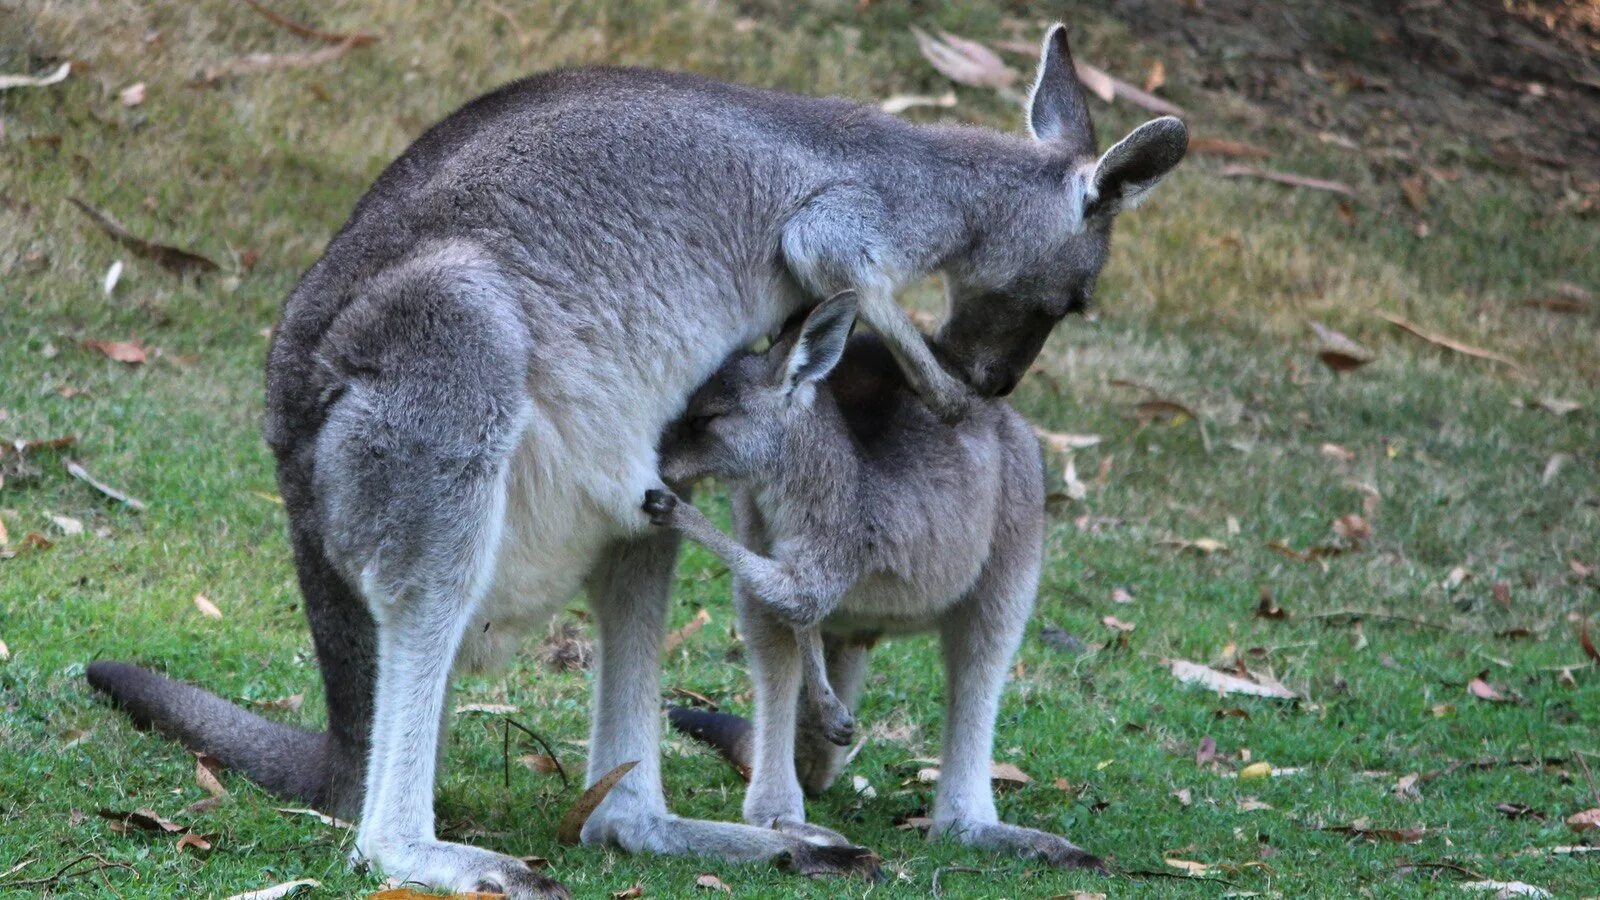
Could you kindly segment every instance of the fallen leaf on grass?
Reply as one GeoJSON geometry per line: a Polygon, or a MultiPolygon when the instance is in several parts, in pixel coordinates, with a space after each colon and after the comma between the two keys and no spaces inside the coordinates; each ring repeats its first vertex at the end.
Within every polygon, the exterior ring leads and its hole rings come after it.
{"type": "Polygon", "coordinates": [[[1273,767],[1268,763],[1263,761],[1250,764],[1246,766],[1238,772],[1237,777],[1238,781],[1245,781],[1269,778],[1273,775],[1273,767]]]}
{"type": "Polygon", "coordinates": [[[163,818],[150,809],[141,809],[129,812],[103,808],[96,811],[98,816],[112,821],[111,830],[118,833],[127,833],[131,828],[145,831],[167,833],[181,832],[186,830],[183,826],[163,818]]]}
{"type": "Polygon", "coordinates": [[[69,516],[48,513],[47,516],[62,534],[69,537],[82,535],[84,531],[83,523],[79,520],[69,516]]]}
{"type": "Polygon", "coordinates": [[[554,757],[544,754],[528,754],[518,758],[519,763],[532,770],[541,774],[552,774],[560,771],[560,766],[554,757]]]}
{"type": "Polygon", "coordinates": [[[1587,616],[1580,620],[1578,637],[1580,645],[1586,655],[1592,662],[1600,664],[1600,653],[1590,636],[1587,616]]]}
{"type": "Polygon", "coordinates": [[[612,892],[611,895],[612,900],[636,900],[645,896],[644,888],[640,885],[636,885],[629,888],[612,892]]]}
{"type": "Polygon", "coordinates": [[[305,696],[302,692],[280,698],[249,701],[257,708],[267,710],[298,711],[303,704],[305,696]]]}
{"type": "Polygon", "coordinates": [[[297,35],[330,44],[349,44],[353,46],[362,46],[376,42],[380,39],[378,35],[363,33],[346,34],[324,31],[288,18],[277,13],[255,0],[245,0],[246,4],[270,22],[288,30],[297,35]]]}
{"type": "Polygon", "coordinates": [[[1400,843],[1418,843],[1425,837],[1427,829],[1419,827],[1403,829],[1383,828],[1372,828],[1368,819],[1360,818],[1347,825],[1323,827],[1319,830],[1349,835],[1371,841],[1386,841],[1400,843]]]}
{"type": "Polygon", "coordinates": [[[1187,684],[1198,684],[1208,689],[1220,692],[1278,699],[1296,699],[1298,695],[1277,681],[1261,676],[1255,676],[1256,681],[1230,673],[1222,672],[1200,664],[1182,660],[1168,660],[1167,664],[1176,678],[1187,684]]]}
{"type": "Polygon", "coordinates": [[[1401,179],[1399,183],[1401,191],[1408,205],[1417,213],[1426,213],[1427,197],[1426,184],[1420,176],[1409,176],[1401,179]]]}
{"type": "Polygon", "coordinates": [[[340,59],[358,44],[351,40],[346,41],[312,52],[300,54],[281,54],[255,53],[227,60],[205,68],[200,78],[203,83],[211,84],[233,76],[247,75],[279,70],[315,67],[340,59]]]}
{"type": "Polygon", "coordinates": [[[11,654],[9,648],[3,640],[0,640],[0,661],[4,661],[9,660],[11,654]]]}
{"type": "Polygon", "coordinates": [[[1572,814],[1564,820],[1566,825],[1575,832],[1582,833],[1593,830],[1600,829],[1600,808],[1593,808],[1572,814]]]}
{"type": "Polygon", "coordinates": [[[1108,104],[1119,98],[1157,115],[1180,116],[1187,115],[1184,109],[1118,78],[1099,68],[1082,61],[1075,61],[1075,69],[1080,79],[1087,87],[1108,104]]]}
{"type": "Polygon", "coordinates": [[[732,893],[731,887],[715,875],[711,873],[701,873],[696,878],[695,884],[697,888],[711,890],[715,890],[730,894],[732,893]]]}
{"type": "Polygon", "coordinates": [[[305,816],[316,819],[323,824],[332,827],[344,829],[350,829],[355,826],[351,823],[314,809],[306,808],[275,808],[277,812],[289,815],[305,816]]]}
{"type": "Polygon", "coordinates": [[[1014,764],[1005,762],[991,762],[991,781],[1017,786],[1025,785],[1032,782],[1033,778],[1014,764]]]}
{"type": "Polygon", "coordinates": [[[1463,890],[1483,892],[1495,891],[1496,899],[1519,897],[1551,898],[1555,895],[1542,888],[1519,881],[1506,882],[1491,880],[1482,880],[1478,881],[1465,882],[1460,885],[1463,890]]]}
{"type": "Polygon", "coordinates": [[[1200,862],[1175,858],[1165,858],[1164,863],[1168,866],[1182,871],[1191,876],[1202,877],[1210,872],[1211,866],[1200,862]]]}
{"type": "Polygon", "coordinates": [[[180,837],[176,844],[176,849],[181,851],[187,848],[192,848],[198,851],[209,851],[213,848],[211,841],[200,835],[188,831],[180,837]]]}
{"type": "Polygon", "coordinates": [[[124,265],[122,260],[116,260],[111,265],[104,276],[102,285],[104,296],[110,297],[120,280],[124,265]]]}
{"type": "Polygon", "coordinates": [[[618,782],[639,763],[635,760],[620,764],[601,777],[592,785],[585,790],[574,805],[563,817],[558,827],[558,840],[564,844],[574,845],[580,842],[582,829],[592,814],[618,782]]]}
{"type": "Polygon", "coordinates": [[[229,896],[226,900],[280,900],[298,892],[304,888],[314,888],[320,886],[320,881],[313,879],[301,879],[268,887],[229,896]]]}
{"type": "Polygon", "coordinates": [[[1486,701],[1496,703],[1516,703],[1514,699],[1507,696],[1486,681],[1487,670],[1471,680],[1468,684],[1468,690],[1473,696],[1486,701]]]}
{"type": "Polygon", "coordinates": [[[1018,73],[1004,63],[996,53],[981,43],[942,32],[940,38],[935,38],[918,28],[911,27],[922,56],[939,72],[957,83],[971,86],[1001,89],[1009,88],[1017,81],[1018,73]]]}
{"type": "Polygon", "coordinates": [[[146,96],[146,86],[144,82],[137,82],[125,88],[119,92],[120,102],[127,107],[134,107],[142,104],[146,96]]]}
{"type": "Polygon", "coordinates": [[[147,362],[148,356],[146,349],[135,341],[120,341],[86,340],[81,343],[84,348],[96,351],[114,361],[132,365],[139,365],[147,362]]]}
{"type": "Polygon", "coordinates": [[[1354,198],[1355,194],[1353,188],[1343,182],[1306,176],[1246,165],[1230,164],[1219,169],[1217,173],[1221,177],[1236,178],[1246,177],[1267,180],[1291,186],[1334,193],[1354,198]]]}
{"type": "Polygon", "coordinates": [[[195,778],[198,785],[213,797],[219,798],[227,795],[227,791],[220,781],[220,773],[222,769],[222,765],[219,760],[209,755],[202,753],[196,756],[196,769],[195,778]]]}
{"type": "Polygon", "coordinates": [[[958,103],[954,91],[948,91],[941,95],[893,95],[880,103],[880,109],[887,113],[897,115],[909,109],[923,107],[952,108],[958,103]]]}
{"type": "Polygon", "coordinates": [[[1383,311],[1377,311],[1379,316],[1404,331],[1433,344],[1467,356],[1497,362],[1515,370],[1520,370],[1520,365],[1514,360],[1502,354],[1463,343],[1445,336],[1430,332],[1399,316],[1383,311]]]}
{"type": "Polygon", "coordinates": [[[1152,93],[1166,84],[1166,72],[1163,60],[1157,59],[1150,67],[1143,86],[1144,91],[1152,93]]]}
{"type": "Polygon", "coordinates": [[[1275,603],[1275,599],[1270,589],[1263,587],[1260,592],[1255,617],[1273,620],[1284,620],[1289,618],[1289,614],[1275,603]]]}
{"type": "Polygon", "coordinates": [[[1409,801],[1422,799],[1417,783],[1421,777],[1418,773],[1411,773],[1400,778],[1391,790],[1400,799],[1409,801]]]}
{"type": "Polygon", "coordinates": [[[1130,633],[1135,630],[1135,624],[1120,619],[1114,616],[1107,615],[1102,618],[1102,624],[1106,627],[1115,631],[1123,633],[1130,633]]]}
{"type": "Polygon", "coordinates": [[[1342,373],[1356,370],[1372,362],[1375,358],[1371,352],[1341,332],[1316,322],[1309,323],[1320,344],[1317,354],[1319,360],[1336,373],[1342,373]]]}
{"type": "Polygon", "coordinates": [[[1211,538],[1199,538],[1194,540],[1182,539],[1166,539],[1159,542],[1162,546],[1170,546],[1182,551],[1193,552],[1203,556],[1208,556],[1219,553],[1225,553],[1229,551],[1228,546],[1222,542],[1211,538]]]}
{"type": "Polygon", "coordinates": [[[1494,809],[1506,817],[1511,819],[1532,818],[1543,820],[1544,816],[1532,807],[1522,803],[1500,803],[1495,805],[1494,809]]]}
{"type": "Polygon", "coordinates": [[[1238,811],[1243,812],[1274,810],[1273,806],[1254,797],[1245,797],[1240,800],[1238,804],[1238,811]]]}
{"type": "Polygon", "coordinates": [[[1573,413],[1583,409],[1583,403],[1551,397],[1538,399],[1529,404],[1535,407],[1551,413],[1559,417],[1573,413]]]}
{"type": "Polygon", "coordinates": [[[1035,434],[1046,447],[1055,452],[1065,454],[1077,449],[1084,449],[1098,445],[1103,441],[1100,435],[1086,434],[1056,433],[1035,427],[1035,434]]]}
{"type": "Polygon", "coordinates": [[[47,75],[35,76],[8,74],[0,74],[0,90],[7,90],[20,87],[40,87],[53,85],[65,80],[71,72],[71,62],[64,63],[47,75]]]}
{"type": "Polygon", "coordinates": [[[670,654],[712,620],[709,611],[701,607],[690,621],[683,626],[669,633],[666,637],[664,644],[664,652],[670,654]]]}
{"type": "Polygon", "coordinates": [[[1272,151],[1266,148],[1233,140],[1205,137],[1191,137],[1188,146],[1188,153],[1229,158],[1267,158],[1273,155],[1272,151]]]}
{"type": "Polygon", "coordinates": [[[107,497],[122,503],[131,509],[137,511],[142,511],[146,508],[146,504],[118,489],[112,487],[96,479],[77,461],[68,459],[65,463],[66,469],[71,476],[84,482],[107,497]]]}
{"type": "Polygon", "coordinates": [[[459,705],[454,709],[457,715],[475,713],[497,715],[509,715],[519,712],[518,707],[509,704],[489,703],[472,703],[459,705]]]}
{"type": "Polygon", "coordinates": [[[215,620],[221,620],[223,617],[221,610],[208,598],[203,594],[196,594],[193,600],[195,606],[202,616],[215,620]]]}
{"type": "Polygon", "coordinates": [[[156,243],[136,236],[109,214],[76,197],[69,197],[68,200],[115,240],[132,250],[135,254],[150,259],[170,271],[181,274],[193,271],[214,271],[220,268],[215,262],[201,255],[175,247],[156,243]]]}

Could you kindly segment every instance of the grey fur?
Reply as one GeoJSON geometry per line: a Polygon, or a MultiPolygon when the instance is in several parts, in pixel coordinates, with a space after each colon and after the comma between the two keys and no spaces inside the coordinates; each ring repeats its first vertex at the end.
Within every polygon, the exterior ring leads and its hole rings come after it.
{"type": "Polygon", "coordinates": [[[948,716],[933,832],[983,848],[1040,857],[1056,864],[1100,868],[1101,861],[1057,835],[998,822],[989,783],[993,725],[1005,676],[1034,604],[1042,556],[1044,489],[1038,443],[1029,425],[1001,400],[975,401],[959,424],[945,425],[915,393],[877,336],[856,337],[828,382],[820,382],[840,356],[831,349],[848,331],[849,295],[830,299],[764,354],[738,353],[691,399],[683,424],[670,431],[661,451],[664,478],[686,484],[713,475],[733,485],[738,540],[728,537],[694,507],[658,490],[647,493],[644,506],[653,523],[682,533],[719,555],[735,576],[735,600],[755,682],[754,760],[743,813],[750,824],[797,829],[806,824],[801,790],[822,791],[837,773],[869,646],[882,634],[939,631],[946,659],[948,716]],[[820,633],[829,638],[830,671],[824,672],[820,633]]]}
{"type": "MultiPolygon", "coordinates": [[[[436,840],[432,793],[451,668],[491,665],[584,588],[594,609],[599,643],[588,780],[624,761],[638,762],[589,819],[582,838],[642,851],[772,859],[838,836],[677,819],[666,810],[659,767],[659,653],[676,541],[648,530],[637,499],[658,481],[655,442],[690,394],[730,354],[841,287],[860,291],[863,313],[943,417],[959,416],[969,399],[963,380],[988,395],[1013,385],[1059,315],[1082,303],[1105,255],[1110,215],[1083,216],[1094,163],[1079,152],[1092,138],[1040,142],[976,129],[912,125],[851,101],[805,97],[650,70],[599,68],[548,72],[506,86],[467,105],[428,131],[384,172],[286,302],[268,362],[267,440],[275,454],[305,604],[329,702],[327,735],[262,727],[272,746],[233,759],[251,777],[360,820],[355,850],[390,876],[453,890],[499,888],[517,898],[558,894],[560,889],[513,858],[436,840]],[[952,287],[953,318],[931,347],[892,300],[897,288],[938,269],[952,287]]],[[[125,670],[101,668],[91,681],[143,718],[204,748],[254,717],[190,712],[179,692],[135,689],[125,670]]],[[[1040,81],[1039,92],[1080,90],[1069,66],[1040,81]]]]}

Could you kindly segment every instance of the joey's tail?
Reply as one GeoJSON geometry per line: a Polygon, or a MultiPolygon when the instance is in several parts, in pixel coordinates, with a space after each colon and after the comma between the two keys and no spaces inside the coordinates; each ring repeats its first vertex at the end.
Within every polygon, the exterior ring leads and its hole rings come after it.
{"type": "Polygon", "coordinates": [[[268,790],[322,810],[328,802],[328,735],[277,723],[242,708],[207,691],[122,662],[94,662],[86,670],[88,682],[128,713],[137,726],[150,728],[179,741],[193,751],[204,752],[268,790]]]}
{"type": "Polygon", "coordinates": [[[735,715],[686,707],[673,707],[668,710],[668,720],[674,729],[708,745],[734,767],[747,782],[750,778],[753,761],[753,726],[748,720],[735,715]]]}

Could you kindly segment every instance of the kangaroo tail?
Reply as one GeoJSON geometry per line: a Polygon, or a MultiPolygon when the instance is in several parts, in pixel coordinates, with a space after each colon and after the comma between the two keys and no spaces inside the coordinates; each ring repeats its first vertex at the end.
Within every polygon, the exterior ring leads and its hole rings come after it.
{"type": "Polygon", "coordinates": [[[668,721],[674,729],[704,743],[713,749],[737,770],[746,781],[750,780],[753,761],[753,727],[749,721],[736,715],[687,707],[673,707],[668,710],[668,721]]]}
{"type": "Polygon", "coordinates": [[[179,741],[193,751],[207,753],[271,792],[320,808],[327,802],[327,735],[277,723],[242,708],[200,688],[181,683],[127,663],[102,661],[89,664],[86,673],[89,684],[127,712],[138,727],[149,728],[179,741]]]}

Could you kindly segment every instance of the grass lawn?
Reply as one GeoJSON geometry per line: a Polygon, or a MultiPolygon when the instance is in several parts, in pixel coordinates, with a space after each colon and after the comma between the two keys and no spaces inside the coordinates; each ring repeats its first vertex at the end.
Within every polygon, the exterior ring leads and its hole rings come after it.
{"type": "MultiPolygon", "coordinates": [[[[646,897],[709,896],[695,876],[715,872],[737,896],[1040,897],[1086,890],[1114,896],[1402,896],[1461,893],[1454,882],[1522,880],[1566,897],[1597,893],[1600,853],[1556,852],[1584,842],[1562,820],[1600,803],[1579,759],[1600,749],[1600,681],[1576,635],[1600,599],[1600,308],[1593,299],[1569,312],[1523,305],[1562,281],[1600,289],[1600,226],[1562,206],[1572,180],[1528,177],[1449,135],[1428,135],[1411,158],[1347,148],[1204,82],[1179,49],[1142,44],[1096,5],[1067,6],[1078,55],[1136,83],[1158,57],[1195,133],[1270,147],[1264,166],[1349,182],[1358,200],[1217,174],[1228,161],[1196,155],[1140,210],[1121,221],[1093,317],[1064,323],[1015,401],[1043,429],[1102,437],[1072,460],[1087,493],[1055,510],[1040,601],[999,721],[996,755],[1034,778],[998,798],[1006,820],[1060,831],[1113,860],[1121,875],[1102,878],[930,843],[897,823],[931,806],[916,759],[935,755],[942,714],[936,648],[929,638],[886,643],[876,654],[861,716],[872,739],[811,815],[885,855],[887,882],[807,882],[769,868],[558,846],[554,827],[579,790],[517,760],[540,749],[513,731],[508,784],[497,715],[457,716],[438,804],[444,836],[549,859],[549,871],[587,898],[642,884],[646,897]],[[1180,683],[1163,663],[1178,659],[1271,675],[1300,696],[1297,702],[1227,695],[1180,683]],[[1319,363],[1311,321],[1344,332],[1372,353],[1372,364],[1338,375],[1319,363]],[[1515,366],[1450,351],[1391,326],[1380,311],[1511,359],[1515,366]],[[1421,212],[1405,200],[1399,182],[1416,173],[1427,189],[1421,212]],[[1348,550],[1307,562],[1272,544],[1348,550]],[[1286,772],[1256,780],[1238,774],[1261,761],[1286,772]],[[1204,864],[1190,878],[1168,858],[1204,864]]],[[[0,21],[0,72],[40,73],[69,58],[81,65],[63,84],[0,92],[0,439],[76,438],[76,446],[1,459],[0,518],[15,554],[0,566],[0,894],[76,861],[88,873],[18,889],[70,897],[219,896],[302,877],[322,881],[316,896],[362,896],[380,883],[345,867],[350,839],[225,773],[226,800],[201,813],[192,756],[132,727],[87,691],[82,668],[93,658],[133,659],[247,702],[305,695],[304,707],[269,714],[313,726],[324,718],[267,451],[259,436],[265,335],[281,301],[382,166],[428,124],[471,96],[528,70],[587,62],[637,62],[866,101],[949,88],[918,56],[911,23],[990,40],[1039,34],[1041,9],[987,0],[915,14],[894,3],[531,3],[445,8],[412,0],[273,4],[323,28],[384,36],[330,63],[196,83],[207,67],[246,53],[303,54],[321,49],[234,3],[33,3],[0,21]],[[179,277],[115,244],[67,201],[72,196],[109,211],[137,233],[208,255],[222,271],[179,277]],[[152,809],[209,838],[210,852],[179,848],[175,834],[115,833],[98,809],[152,809]],[[134,513],[65,473],[66,458],[148,504],[134,513]],[[134,339],[149,351],[141,366],[112,361],[82,342],[134,339]],[[108,297],[103,276],[118,259],[126,268],[108,297]],[[120,92],[140,81],[143,103],[126,106],[120,92]],[[222,618],[202,616],[195,595],[211,599],[222,618]]],[[[663,683],[748,711],[747,678],[722,568],[696,549],[681,563],[674,624],[708,609],[712,622],[670,653],[663,683]]],[[[536,635],[513,670],[460,684],[456,702],[516,705],[515,719],[549,739],[569,772],[582,772],[589,676],[549,670],[536,635]]],[[[673,735],[664,742],[666,789],[677,813],[735,819],[743,787],[731,768],[673,735]]],[[[957,106],[906,113],[1020,128],[1016,105],[993,91],[957,87],[957,106]]],[[[1093,102],[1103,142],[1146,117],[1137,108],[1093,102]]],[[[932,308],[932,285],[907,300],[932,308]]]]}

